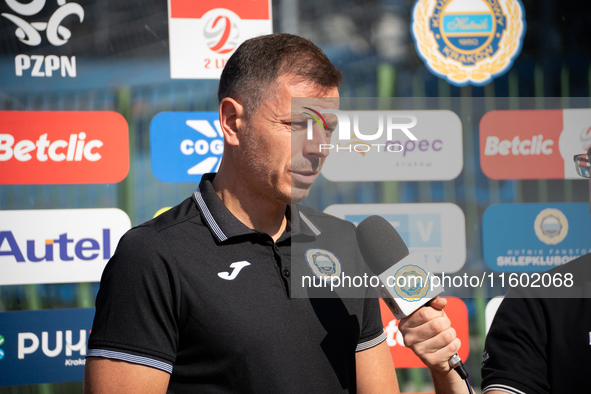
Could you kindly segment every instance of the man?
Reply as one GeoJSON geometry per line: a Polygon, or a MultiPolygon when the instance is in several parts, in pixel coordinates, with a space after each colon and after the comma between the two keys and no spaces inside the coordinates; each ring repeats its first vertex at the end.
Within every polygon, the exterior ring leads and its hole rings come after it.
{"type": "Polygon", "coordinates": [[[331,138],[317,127],[310,141],[302,128],[292,131],[291,97],[312,97],[310,104],[318,109],[336,107],[341,75],[320,49],[304,39],[282,33],[254,38],[241,45],[227,63],[220,80],[219,97],[220,126],[224,134],[224,156],[217,174],[205,174],[194,196],[155,219],[131,230],[122,238],[116,252],[103,273],[85,371],[85,393],[185,393],[398,393],[396,375],[384,336],[377,299],[290,299],[291,251],[292,238],[331,255],[345,264],[362,259],[356,245],[353,225],[294,203],[305,199],[327,156],[317,148],[331,138]]]}
{"type": "MultiPolygon", "coordinates": [[[[546,272],[553,277],[561,278],[561,283],[571,279],[567,286],[510,289],[496,313],[486,339],[482,365],[482,394],[523,394],[578,393],[589,392],[591,385],[591,312],[591,253],[546,272]]],[[[447,361],[455,348],[454,343],[458,341],[449,320],[441,310],[442,304],[438,303],[432,308],[424,308],[400,323],[399,327],[404,336],[405,344],[413,349],[431,370],[437,393],[467,393],[468,389],[456,373],[449,368],[447,361]]],[[[579,175],[588,178],[591,171],[590,161],[591,149],[585,154],[575,156],[575,164],[579,175]]],[[[590,180],[590,208],[591,212],[591,184],[590,180]]]]}

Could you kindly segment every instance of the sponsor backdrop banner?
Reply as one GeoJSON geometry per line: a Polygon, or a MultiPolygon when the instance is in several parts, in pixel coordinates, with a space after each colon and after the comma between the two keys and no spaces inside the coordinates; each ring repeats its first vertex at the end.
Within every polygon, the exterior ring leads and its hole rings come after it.
{"type": "Polygon", "coordinates": [[[114,252],[121,236],[131,228],[130,220],[126,213],[119,209],[111,208],[97,209],[15,210],[0,211],[0,264],[2,271],[0,278],[0,285],[94,282],[99,282],[104,267],[114,252]]]}
{"type": "Polygon", "coordinates": [[[125,178],[129,170],[129,142],[127,121],[119,113],[108,111],[85,112],[39,111],[0,111],[0,161],[2,168],[0,175],[0,184],[61,184],[92,183],[117,183],[125,178]]]}
{"type": "Polygon", "coordinates": [[[220,164],[223,151],[223,134],[221,130],[217,112],[164,112],[156,115],[150,125],[151,159],[153,173],[160,180],[166,182],[199,182],[202,174],[210,172],[216,172],[220,164]]]}
{"type": "Polygon", "coordinates": [[[455,179],[463,169],[462,126],[460,119],[454,112],[446,110],[427,110],[421,111],[410,110],[406,111],[338,111],[338,127],[332,135],[330,144],[321,148],[330,154],[322,169],[322,175],[333,182],[361,181],[392,181],[448,180],[455,179]],[[345,127],[350,131],[350,138],[344,139],[341,133],[345,127]]]}
{"type": "Polygon", "coordinates": [[[481,166],[484,173],[492,179],[582,179],[576,172],[572,157],[577,154],[585,153],[591,144],[591,109],[560,109],[558,110],[497,110],[486,113],[480,121],[480,140],[481,166]]]}
{"type": "MultiPolygon", "coordinates": [[[[396,368],[417,368],[426,367],[422,361],[415,355],[413,351],[405,346],[402,334],[398,329],[399,320],[395,319],[393,314],[383,301],[380,300],[381,315],[385,333],[392,357],[396,368]]],[[[446,306],[445,311],[451,321],[452,326],[456,331],[457,336],[461,341],[462,345],[458,353],[463,362],[466,362],[469,354],[469,342],[468,313],[466,305],[460,298],[450,297],[446,306]]]]}
{"type": "Polygon", "coordinates": [[[172,78],[203,79],[216,79],[220,77],[221,72],[227,61],[237,47],[246,40],[260,35],[272,33],[271,6],[271,0],[250,0],[246,2],[241,0],[223,0],[205,1],[183,0],[168,0],[169,16],[170,65],[172,78]]]}
{"type": "Polygon", "coordinates": [[[573,259],[591,252],[591,241],[588,236],[591,232],[591,217],[588,203],[533,203],[529,204],[496,204],[487,208],[483,217],[483,240],[484,258],[488,267],[495,271],[518,272],[540,272],[567,263],[573,259]]]}
{"type": "Polygon", "coordinates": [[[357,225],[365,218],[372,215],[380,215],[390,222],[397,231],[411,252],[417,251],[422,255],[430,272],[435,273],[453,273],[458,271],[463,267],[466,260],[466,242],[465,219],[463,212],[459,207],[451,203],[422,203],[418,204],[338,204],[327,207],[324,212],[352,222],[357,225]]]}
{"type": "Polygon", "coordinates": [[[85,358],[87,351],[87,342],[95,312],[95,308],[77,308],[75,309],[66,309],[31,311],[17,311],[0,313],[0,386],[9,386],[64,382],[82,381],[84,377],[85,358]]]}

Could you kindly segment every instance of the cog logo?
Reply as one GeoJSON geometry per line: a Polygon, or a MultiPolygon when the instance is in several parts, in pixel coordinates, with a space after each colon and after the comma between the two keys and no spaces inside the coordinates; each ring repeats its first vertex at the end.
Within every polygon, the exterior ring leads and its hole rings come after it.
{"type": "Polygon", "coordinates": [[[238,45],[239,32],[236,21],[233,21],[232,18],[226,15],[216,15],[207,20],[203,33],[206,40],[206,43],[209,49],[219,54],[226,54],[235,50],[238,45]]]}
{"type": "Polygon", "coordinates": [[[218,169],[221,162],[221,156],[223,152],[223,134],[219,125],[219,121],[214,121],[215,130],[207,120],[198,119],[200,120],[187,120],[186,125],[201,134],[201,139],[194,141],[189,139],[183,140],[180,147],[181,151],[184,155],[190,155],[195,154],[205,158],[196,165],[188,169],[187,174],[192,175],[200,175],[211,172],[218,169]]]}

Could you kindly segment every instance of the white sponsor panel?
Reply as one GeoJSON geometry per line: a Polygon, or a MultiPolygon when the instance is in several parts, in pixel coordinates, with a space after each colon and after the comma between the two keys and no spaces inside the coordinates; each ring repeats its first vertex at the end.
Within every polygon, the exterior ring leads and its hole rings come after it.
{"type": "Polygon", "coordinates": [[[586,153],[591,143],[591,109],[563,109],[563,123],[564,127],[559,139],[559,150],[565,162],[565,179],[584,179],[577,174],[573,159],[574,155],[586,153]]]}
{"type": "Polygon", "coordinates": [[[122,235],[131,228],[131,222],[126,213],[119,209],[105,208],[106,209],[16,210],[0,211],[0,285],[94,282],[100,281],[101,274],[107,262],[113,254],[122,235]]]}
{"type": "Polygon", "coordinates": [[[332,181],[419,181],[455,179],[463,170],[462,123],[454,112],[446,110],[430,110],[418,111],[340,111],[348,115],[349,121],[345,125],[351,128],[351,139],[339,139],[343,122],[339,122],[337,130],[332,133],[331,146],[320,147],[330,152],[322,170],[323,176],[332,181]]]}
{"type": "Polygon", "coordinates": [[[327,207],[323,212],[352,222],[356,225],[365,218],[372,215],[380,215],[392,224],[408,247],[410,252],[417,252],[423,256],[426,266],[431,273],[453,273],[458,271],[464,266],[466,259],[466,240],[465,217],[463,212],[457,205],[450,203],[423,203],[419,204],[337,204],[327,207]]]}
{"type": "Polygon", "coordinates": [[[230,57],[238,46],[246,40],[260,35],[272,33],[271,8],[270,1],[257,0],[250,5],[242,1],[216,1],[208,2],[195,2],[191,4],[185,0],[168,0],[169,8],[169,34],[171,78],[202,79],[216,79],[220,77],[223,68],[230,57]]]}

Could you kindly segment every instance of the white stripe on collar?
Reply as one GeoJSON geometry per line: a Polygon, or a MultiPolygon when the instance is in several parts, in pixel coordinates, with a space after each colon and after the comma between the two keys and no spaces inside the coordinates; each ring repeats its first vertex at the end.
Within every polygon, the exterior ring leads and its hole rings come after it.
{"type": "Polygon", "coordinates": [[[223,233],[223,232],[213,217],[204,200],[202,196],[199,187],[194,193],[194,196],[207,222],[211,228],[218,238],[221,243],[229,238],[223,233]]]}
{"type": "Polygon", "coordinates": [[[300,211],[299,210],[299,214],[301,218],[308,226],[312,231],[317,236],[321,234],[321,231],[300,211]]]}

